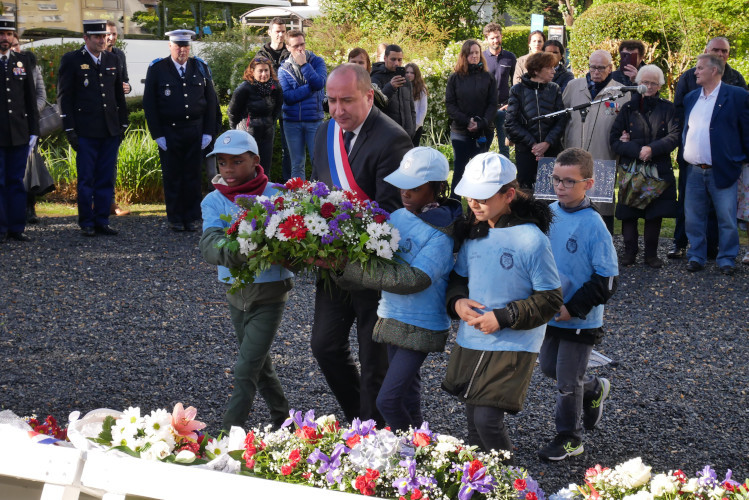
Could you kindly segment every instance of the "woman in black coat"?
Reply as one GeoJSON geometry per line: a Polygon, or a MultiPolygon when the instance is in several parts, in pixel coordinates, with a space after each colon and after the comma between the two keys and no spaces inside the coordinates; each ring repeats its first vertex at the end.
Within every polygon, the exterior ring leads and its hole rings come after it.
{"type": "Polygon", "coordinates": [[[270,60],[260,55],[251,61],[244,73],[244,81],[235,90],[228,107],[228,115],[231,128],[239,128],[247,131],[255,138],[259,149],[260,163],[270,176],[275,128],[275,122],[280,114],[283,101],[282,96],[282,90],[270,60]]]}
{"type": "Polygon", "coordinates": [[[480,44],[475,40],[468,40],[463,43],[454,72],[448,78],[445,98],[447,113],[450,119],[451,141],[454,153],[454,170],[451,187],[452,192],[461,179],[466,165],[471,158],[480,153],[487,152],[490,145],[489,138],[493,136],[492,128],[497,110],[498,90],[494,76],[486,70],[486,62],[482,53],[480,44]]]}
{"type": "Polygon", "coordinates": [[[676,188],[670,153],[678,147],[683,127],[677,118],[674,104],[657,96],[665,81],[662,71],[655,65],[646,65],[639,70],[635,80],[637,84],[647,85],[647,92],[642,96],[634,92],[630,101],[623,106],[612,127],[610,134],[611,149],[620,156],[619,164],[627,165],[636,160],[655,164],[660,178],[668,180],[670,184],[662,194],[656,198],[644,209],[636,209],[618,202],[615,214],[622,222],[622,232],[625,246],[624,255],[620,261],[621,265],[631,265],[635,263],[638,249],[638,234],[637,219],[641,218],[645,219],[644,232],[644,245],[645,263],[654,268],[660,268],[664,263],[657,257],[657,247],[663,217],[676,217],[676,188]]]}
{"type": "Polygon", "coordinates": [[[563,93],[568,83],[575,78],[574,77],[573,73],[567,69],[566,62],[564,57],[565,49],[562,43],[557,40],[549,40],[544,43],[543,51],[555,54],[560,59],[555,69],[555,74],[552,81],[558,85],[563,93]]]}
{"type": "Polygon", "coordinates": [[[510,90],[505,126],[507,137],[515,144],[517,179],[521,187],[532,190],[536,180],[539,158],[556,156],[561,150],[561,141],[567,121],[567,115],[560,115],[550,119],[539,120],[531,123],[532,118],[564,109],[561,92],[558,85],[552,82],[558,62],[557,55],[546,52],[531,54],[527,61],[527,73],[522,76],[521,83],[514,85],[510,90]]]}

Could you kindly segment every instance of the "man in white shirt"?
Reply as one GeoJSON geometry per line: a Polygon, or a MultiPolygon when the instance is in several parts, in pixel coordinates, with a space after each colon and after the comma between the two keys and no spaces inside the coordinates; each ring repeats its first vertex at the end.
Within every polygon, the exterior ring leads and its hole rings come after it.
{"type": "Polygon", "coordinates": [[[701,54],[698,58],[695,74],[697,82],[701,87],[690,92],[684,99],[685,113],[683,139],[683,156],[690,169],[687,180],[685,205],[686,231],[689,242],[687,271],[694,272],[704,269],[707,255],[706,230],[710,199],[714,203],[718,224],[719,249],[716,261],[722,274],[731,275],[734,271],[734,262],[740,247],[736,220],[737,200],[737,180],[742,171],[742,164],[749,160],[749,94],[745,89],[721,83],[721,78],[725,69],[724,60],[712,54],[701,54]]]}

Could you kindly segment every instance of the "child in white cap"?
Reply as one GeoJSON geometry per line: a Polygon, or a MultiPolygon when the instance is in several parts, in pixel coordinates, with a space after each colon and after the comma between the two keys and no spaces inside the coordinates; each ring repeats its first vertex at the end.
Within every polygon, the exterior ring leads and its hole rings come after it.
{"type": "Polygon", "coordinates": [[[404,208],[395,211],[389,220],[401,233],[400,247],[394,263],[364,270],[359,263],[348,263],[337,283],[343,287],[361,286],[382,292],[377,313],[379,318],[372,333],[375,341],[387,344],[389,367],[376,401],[377,407],[392,430],[406,430],[410,427],[419,428],[423,421],[420,402],[421,385],[420,368],[429,352],[443,352],[451,323],[444,306],[448,277],[453,265],[454,240],[452,236],[455,224],[462,217],[462,207],[459,202],[447,197],[449,167],[446,158],[437,150],[425,147],[416,147],[405,154],[398,169],[386,177],[385,181],[399,188],[404,208]]]}
{"type": "Polygon", "coordinates": [[[461,320],[455,345],[451,353],[443,388],[465,402],[468,427],[468,442],[485,450],[504,450],[511,454],[512,445],[504,420],[505,413],[516,413],[522,409],[538,353],[543,341],[546,324],[559,310],[562,304],[561,286],[547,235],[552,217],[547,204],[536,200],[519,190],[515,164],[498,153],[484,153],[476,156],[468,163],[463,177],[454,192],[466,198],[471,211],[461,235],[464,239],[449,284],[447,294],[448,313],[461,320]]]}
{"type": "MultiPolygon", "coordinates": [[[[273,425],[278,429],[288,416],[289,405],[268,353],[280,324],[289,291],[292,287],[292,273],[278,264],[255,276],[254,282],[232,294],[227,293],[231,318],[239,344],[239,351],[234,370],[234,390],[222,422],[222,430],[229,432],[232,426],[244,427],[259,386],[264,388],[261,393],[270,411],[273,425]]],[[[199,246],[205,261],[218,266],[218,279],[228,288],[234,280],[228,268],[241,266],[247,258],[226,248],[220,245],[230,224],[219,217],[223,214],[235,216],[241,211],[234,201],[237,195],[272,195],[275,191],[259,163],[258,147],[254,138],[244,130],[229,130],[216,139],[214,149],[208,156],[216,155],[219,172],[212,181],[215,189],[202,200],[203,233],[199,246]]]]}

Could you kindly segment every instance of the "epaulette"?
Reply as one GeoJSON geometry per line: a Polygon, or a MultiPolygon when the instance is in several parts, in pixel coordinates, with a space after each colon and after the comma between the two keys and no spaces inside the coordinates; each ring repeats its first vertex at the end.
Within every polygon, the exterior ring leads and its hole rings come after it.
{"type": "Polygon", "coordinates": [[[149,67],[154,65],[156,63],[164,59],[165,58],[155,58],[149,65],[149,67]]]}

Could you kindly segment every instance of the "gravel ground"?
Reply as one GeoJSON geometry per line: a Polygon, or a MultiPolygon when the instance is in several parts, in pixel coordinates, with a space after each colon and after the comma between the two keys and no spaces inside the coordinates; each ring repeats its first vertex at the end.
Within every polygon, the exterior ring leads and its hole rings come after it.
{"type": "MultiPolygon", "coordinates": [[[[27,229],[33,243],[4,242],[0,247],[0,407],[20,414],[54,415],[63,422],[71,411],[140,406],[143,411],[172,407],[177,401],[198,407],[198,418],[216,431],[231,390],[231,372],[237,348],[221,285],[216,280],[215,269],[201,260],[197,234],[169,232],[163,217],[133,215],[112,221],[122,231],[118,237],[83,238],[78,232],[74,217],[43,218],[40,225],[27,229]]],[[[622,270],[619,290],[606,310],[607,336],[599,350],[616,361],[593,371],[610,379],[613,387],[599,429],[586,435],[585,454],[553,465],[539,461],[535,450],[553,437],[554,384],[536,370],[523,412],[508,419],[519,463],[528,469],[548,493],[581,479],[586,468],[597,463],[610,466],[639,455],[657,471],[681,468],[690,475],[710,463],[721,474],[730,467],[738,480],[749,476],[749,399],[748,348],[749,266],[738,265],[734,277],[721,276],[712,262],[699,274],[686,273],[684,261],[670,261],[658,272],[639,264],[622,270]]],[[[309,276],[298,277],[272,354],[292,407],[341,414],[309,350],[308,339],[313,317],[313,282],[309,276]]],[[[439,389],[448,354],[431,354],[424,365],[423,411],[433,430],[466,437],[462,404],[439,389]]],[[[257,426],[269,420],[266,406],[259,398],[249,423],[257,426]]],[[[662,240],[662,255],[669,242],[662,240]]]]}

